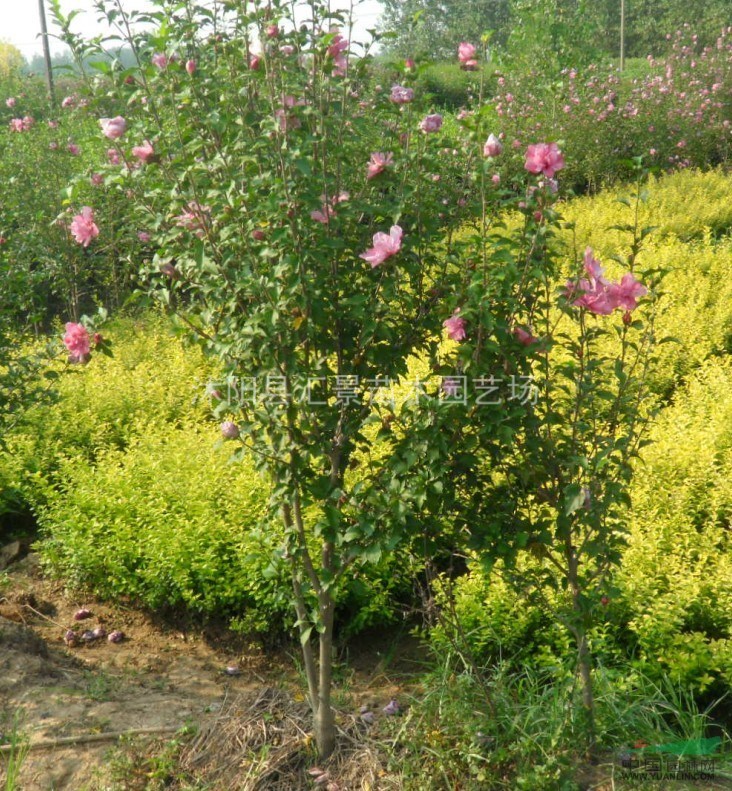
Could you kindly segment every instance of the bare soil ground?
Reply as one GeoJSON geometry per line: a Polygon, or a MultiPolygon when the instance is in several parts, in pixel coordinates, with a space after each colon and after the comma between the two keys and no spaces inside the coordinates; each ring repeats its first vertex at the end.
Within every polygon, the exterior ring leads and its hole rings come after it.
{"type": "MultiPolygon", "coordinates": [[[[8,568],[0,594],[0,748],[5,750],[13,728],[29,739],[31,747],[24,759],[16,787],[25,791],[105,790],[158,788],[148,766],[138,768],[148,779],[134,776],[140,755],[163,752],[177,734],[182,747],[174,757],[177,767],[187,763],[211,781],[190,788],[282,788],[292,791],[313,787],[302,754],[308,751],[307,714],[292,663],[286,654],[267,651],[222,632],[216,635],[175,628],[122,603],[112,604],[70,597],[61,584],[43,577],[36,556],[31,554],[8,568]],[[259,746],[262,754],[249,757],[270,768],[280,762],[283,772],[268,773],[269,781],[239,782],[241,754],[237,747],[245,739],[259,746]],[[63,637],[70,627],[78,632],[97,627],[123,631],[126,639],[115,645],[104,639],[68,647],[63,637]],[[92,617],[78,623],[73,614],[83,607],[92,611],[92,617]],[[127,748],[128,780],[120,780],[125,750],[127,748]],[[231,677],[224,671],[227,666],[237,666],[241,674],[231,677]],[[276,744],[282,748],[274,761],[269,753],[276,744]],[[180,736],[186,725],[197,737],[180,736]],[[129,739],[112,735],[130,733],[129,739]],[[259,709],[258,717],[246,717],[259,709]]],[[[372,648],[349,660],[358,679],[342,703],[352,713],[365,701],[379,707],[402,690],[380,672],[380,661],[391,661],[372,648]]],[[[354,747],[358,741],[358,716],[345,716],[354,747]]],[[[0,781],[6,764],[0,759],[0,781]]]]}

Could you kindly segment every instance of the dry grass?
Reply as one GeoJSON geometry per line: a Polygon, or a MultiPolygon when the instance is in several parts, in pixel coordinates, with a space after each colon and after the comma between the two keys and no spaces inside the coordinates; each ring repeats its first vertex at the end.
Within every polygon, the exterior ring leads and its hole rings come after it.
{"type": "Polygon", "coordinates": [[[285,691],[272,688],[244,694],[224,704],[216,715],[203,724],[198,734],[182,752],[181,767],[211,788],[241,791],[297,791],[316,787],[308,771],[317,765],[328,775],[328,783],[318,787],[341,791],[373,791],[399,788],[396,780],[387,776],[384,757],[384,745],[369,737],[368,727],[352,714],[339,713],[338,746],[333,756],[326,762],[318,764],[310,730],[311,715],[307,703],[298,703],[285,691]]]}

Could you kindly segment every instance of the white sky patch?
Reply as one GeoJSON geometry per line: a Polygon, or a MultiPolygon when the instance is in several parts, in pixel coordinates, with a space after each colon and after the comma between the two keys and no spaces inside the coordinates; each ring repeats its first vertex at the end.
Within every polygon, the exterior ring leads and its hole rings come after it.
{"type": "MultiPolygon", "coordinates": [[[[42,52],[38,6],[36,0],[0,0],[0,39],[15,45],[27,59],[42,52]]],[[[82,11],[74,20],[71,27],[72,31],[88,38],[100,35],[106,35],[112,32],[106,24],[100,23],[97,12],[94,7],[94,0],[61,0],[62,11],[67,14],[73,9],[82,11]]],[[[370,28],[376,28],[381,12],[380,0],[363,0],[353,5],[354,26],[353,39],[365,42],[368,36],[366,31],[370,28]]],[[[47,19],[52,53],[61,53],[66,49],[54,36],[60,32],[54,27],[50,12],[47,8],[47,19]]],[[[143,11],[152,9],[151,4],[145,0],[121,0],[123,9],[127,11],[143,11]]],[[[349,0],[332,0],[332,8],[346,10],[351,6],[349,0]]]]}

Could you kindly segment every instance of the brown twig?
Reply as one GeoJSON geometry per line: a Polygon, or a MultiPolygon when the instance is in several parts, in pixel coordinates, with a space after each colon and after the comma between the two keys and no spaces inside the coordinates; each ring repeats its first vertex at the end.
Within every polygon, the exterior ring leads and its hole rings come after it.
{"type": "MultiPolygon", "coordinates": [[[[42,740],[28,744],[26,748],[32,750],[39,749],[52,749],[63,746],[112,740],[125,737],[158,733],[174,732],[179,730],[181,726],[167,726],[162,727],[134,729],[126,731],[82,735],[42,740]]],[[[0,752],[8,752],[17,749],[17,745],[0,745],[0,752]]]]}

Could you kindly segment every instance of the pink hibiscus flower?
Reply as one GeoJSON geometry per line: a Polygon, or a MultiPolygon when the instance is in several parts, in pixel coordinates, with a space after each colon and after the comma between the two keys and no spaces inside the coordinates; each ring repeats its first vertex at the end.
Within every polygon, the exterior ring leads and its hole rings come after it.
{"type": "Polygon", "coordinates": [[[392,226],[388,235],[382,232],[376,233],[373,238],[373,242],[374,246],[358,257],[370,262],[372,269],[385,262],[390,257],[398,253],[401,248],[403,232],[400,226],[392,226]]]}
{"type": "Polygon", "coordinates": [[[513,334],[519,342],[523,345],[527,347],[536,342],[537,342],[537,338],[528,331],[520,327],[516,327],[513,331],[513,334]]]}
{"type": "Polygon", "coordinates": [[[321,196],[322,206],[321,210],[316,210],[310,213],[311,218],[315,221],[324,224],[328,224],[330,220],[335,214],[335,206],[340,203],[348,200],[350,196],[348,192],[343,192],[327,201],[324,195],[321,196]]]}
{"type": "Polygon", "coordinates": [[[132,154],[142,162],[148,163],[155,154],[152,144],[149,140],[145,140],[143,144],[132,148],[132,154]]]}
{"type": "Polygon", "coordinates": [[[626,273],[622,278],[619,284],[612,286],[613,296],[618,308],[629,312],[634,310],[637,306],[637,300],[641,297],[645,296],[648,292],[646,287],[636,280],[632,273],[626,273]]]}
{"type": "Polygon", "coordinates": [[[485,143],[483,149],[483,154],[485,157],[494,158],[498,156],[502,153],[503,147],[500,141],[495,134],[491,133],[485,143]]]}
{"type": "Polygon", "coordinates": [[[118,139],[123,135],[126,130],[127,122],[121,115],[114,118],[104,118],[100,119],[99,123],[102,129],[102,133],[108,138],[114,140],[118,139]]]}
{"type": "Polygon", "coordinates": [[[85,205],[79,214],[74,217],[69,227],[70,231],[77,243],[82,244],[83,247],[88,247],[91,241],[99,235],[99,229],[94,221],[93,209],[85,205]]]}
{"type": "Polygon", "coordinates": [[[63,337],[63,341],[70,354],[69,359],[70,362],[83,362],[87,361],[90,354],[90,337],[88,332],[84,326],[78,323],[68,322],[65,326],[66,333],[63,337]]]}
{"type": "Polygon", "coordinates": [[[413,89],[398,85],[394,85],[391,90],[390,99],[393,102],[397,104],[405,104],[411,102],[414,98],[414,93],[413,89]]]}
{"type": "Polygon", "coordinates": [[[175,218],[176,225],[194,233],[197,237],[202,238],[205,234],[207,222],[210,222],[210,207],[206,205],[201,205],[194,201],[190,201],[184,211],[175,218]]]}
{"type": "Polygon", "coordinates": [[[432,114],[426,116],[422,121],[420,125],[421,130],[427,133],[437,132],[441,128],[443,121],[441,114],[432,114]]]}
{"type": "Polygon", "coordinates": [[[371,179],[383,172],[385,169],[393,164],[393,152],[375,152],[372,153],[368,164],[367,179],[371,179]]]}
{"type": "Polygon", "coordinates": [[[350,43],[339,33],[337,27],[330,31],[335,34],[334,38],[329,46],[327,51],[329,56],[333,59],[334,65],[333,74],[336,76],[344,76],[346,72],[348,63],[347,57],[345,53],[350,43]]]}
{"type": "Polygon", "coordinates": [[[565,167],[565,162],[563,156],[556,143],[540,143],[528,146],[526,154],[525,169],[530,172],[535,174],[542,173],[548,178],[552,178],[557,171],[565,167]]]}
{"type": "Polygon", "coordinates": [[[461,42],[458,47],[458,59],[460,62],[463,69],[468,70],[476,70],[478,63],[476,56],[476,47],[472,44],[468,42],[461,42]]]}
{"type": "Polygon", "coordinates": [[[458,307],[454,312],[452,316],[444,321],[443,324],[447,331],[448,337],[452,340],[457,341],[461,341],[465,339],[467,335],[466,330],[466,323],[464,319],[458,315],[460,311],[458,307]]]}

